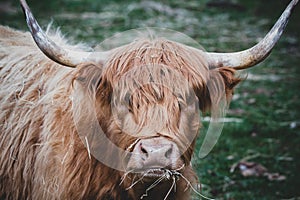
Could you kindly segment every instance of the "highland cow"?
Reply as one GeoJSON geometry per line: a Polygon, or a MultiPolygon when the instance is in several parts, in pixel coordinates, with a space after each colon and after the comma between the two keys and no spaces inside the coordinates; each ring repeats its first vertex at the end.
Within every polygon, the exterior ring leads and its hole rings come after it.
{"type": "Polygon", "coordinates": [[[229,102],[234,88],[241,80],[235,76],[236,70],[250,67],[262,61],[270,52],[282,33],[293,7],[297,4],[298,0],[293,0],[265,38],[254,47],[240,52],[228,53],[210,53],[160,37],[154,38],[137,38],[131,43],[107,51],[97,52],[84,52],[81,47],[71,46],[57,34],[46,35],[35,20],[25,0],[21,0],[22,5],[31,34],[0,26],[0,110],[0,199],[108,199],[121,200],[152,199],[187,200],[190,196],[190,192],[198,181],[191,165],[191,159],[199,129],[201,125],[198,111],[210,110],[222,101],[229,102]]]}

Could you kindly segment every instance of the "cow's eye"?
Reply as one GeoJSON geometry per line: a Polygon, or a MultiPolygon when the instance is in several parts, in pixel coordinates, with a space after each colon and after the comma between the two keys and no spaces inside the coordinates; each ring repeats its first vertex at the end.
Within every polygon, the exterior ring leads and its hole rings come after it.
{"type": "Polygon", "coordinates": [[[179,113],[180,112],[182,111],[182,106],[180,102],[178,102],[179,113]]]}
{"type": "Polygon", "coordinates": [[[98,90],[100,86],[102,79],[101,77],[100,79],[96,80],[95,83],[95,88],[98,90]]]}

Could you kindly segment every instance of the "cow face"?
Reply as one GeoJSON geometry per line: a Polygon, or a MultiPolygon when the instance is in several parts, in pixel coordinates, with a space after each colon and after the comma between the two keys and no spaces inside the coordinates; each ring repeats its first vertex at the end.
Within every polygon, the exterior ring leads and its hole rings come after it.
{"type": "MultiPolygon", "coordinates": [[[[120,145],[123,149],[129,152],[123,161],[123,165],[126,172],[140,173],[144,176],[154,177],[162,173],[164,169],[175,170],[181,168],[186,165],[189,165],[192,153],[192,146],[197,135],[200,125],[199,103],[191,82],[188,81],[188,77],[193,79],[193,81],[199,85],[203,85],[203,73],[189,73],[187,67],[192,67],[192,60],[187,61],[186,59],[180,58],[170,49],[176,48],[180,51],[186,51],[184,47],[172,42],[159,39],[151,41],[146,40],[137,41],[119,49],[106,64],[102,76],[102,81],[99,86],[100,93],[110,94],[110,99],[100,98],[99,102],[107,101],[103,105],[110,107],[109,119],[103,120],[113,122],[109,125],[108,130],[117,130],[121,133],[119,139],[114,138],[116,144],[120,145]],[[181,64],[174,61],[177,59],[182,59],[181,64]],[[165,44],[169,45],[168,49],[165,44]],[[182,73],[184,70],[186,74],[182,73]]],[[[198,57],[194,60],[200,61],[202,57],[198,57]]]]}
{"type": "MultiPolygon", "coordinates": [[[[127,157],[125,165],[125,170],[140,173],[146,172],[145,176],[152,176],[149,171],[153,170],[159,174],[159,170],[164,168],[173,170],[180,168],[184,165],[189,164],[192,152],[185,153],[195,138],[197,134],[199,126],[199,116],[197,98],[187,100],[183,98],[183,95],[175,94],[174,88],[155,83],[155,78],[151,77],[154,82],[141,85],[131,93],[126,93],[127,98],[118,100],[113,114],[114,120],[118,125],[124,135],[124,141],[126,141],[125,136],[136,138],[134,143],[128,143],[129,146],[126,149],[131,152],[127,157]]],[[[160,69],[157,65],[155,69],[151,66],[153,72],[160,69]]],[[[175,82],[181,79],[168,79],[175,82]]],[[[166,80],[160,78],[156,81],[166,80]]],[[[194,95],[190,90],[191,94],[184,95],[194,95]]],[[[187,96],[185,98],[192,98],[187,96]]],[[[144,70],[144,75],[146,74],[144,70]]]]}

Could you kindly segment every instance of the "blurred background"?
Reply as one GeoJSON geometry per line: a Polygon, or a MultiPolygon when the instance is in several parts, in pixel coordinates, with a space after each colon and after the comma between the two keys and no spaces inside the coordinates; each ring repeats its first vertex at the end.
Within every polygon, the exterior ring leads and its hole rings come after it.
{"type": "MultiPolygon", "coordinates": [[[[284,34],[269,57],[262,63],[253,68],[240,72],[240,76],[247,78],[237,88],[226,118],[225,126],[219,141],[211,153],[203,159],[198,158],[198,153],[204,134],[200,136],[193,162],[194,167],[197,171],[203,195],[219,199],[257,199],[261,200],[286,199],[300,199],[300,112],[300,8],[298,4],[284,34]]],[[[45,28],[51,21],[54,28],[60,27],[62,33],[75,42],[84,42],[93,47],[100,43],[104,39],[126,30],[143,27],[160,27],[172,29],[186,34],[196,40],[208,51],[230,52],[242,50],[250,47],[263,38],[288,4],[289,0],[193,0],[189,1],[173,0],[150,1],[118,0],[53,0],[49,1],[27,0],[40,25],[45,28]]],[[[18,0],[0,0],[0,24],[28,31],[18,0]]],[[[201,132],[205,133],[208,122],[204,122],[201,132]]],[[[194,199],[201,199],[195,193],[194,199]]]]}

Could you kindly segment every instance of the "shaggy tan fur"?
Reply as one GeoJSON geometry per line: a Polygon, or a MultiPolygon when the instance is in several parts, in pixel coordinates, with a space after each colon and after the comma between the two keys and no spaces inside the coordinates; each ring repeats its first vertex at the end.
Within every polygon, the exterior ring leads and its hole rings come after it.
{"type": "MultiPolygon", "coordinates": [[[[189,137],[183,134],[199,130],[199,116],[195,116],[195,105],[190,105],[188,99],[194,92],[197,96],[200,109],[204,111],[210,108],[212,102],[218,102],[225,91],[229,100],[233,88],[239,81],[234,75],[234,71],[226,67],[212,70],[208,69],[205,58],[194,50],[183,45],[162,39],[137,41],[116,50],[104,66],[92,63],[86,63],[74,69],[70,69],[55,63],[44,56],[36,46],[29,33],[24,33],[0,26],[0,172],[0,199],[110,199],[119,200],[123,199],[134,200],[141,197],[149,186],[141,182],[128,189],[132,181],[129,176],[122,181],[123,173],[110,168],[90,156],[88,152],[78,135],[73,120],[73,114],[80,115],[84,112],[84,101],[81,109],[72,112],[72,96],[81,94],[76,89],[76,84],[86,86],[89,90],[89,95],[95,98],[99,123],[109,138],[121,148],[126,149],[139,137],[152,137],[159,133],[175,141],[182,149],[186,149],[183,156],[185,167],[181,172],[191,183],[196,181],[195,174],[190,165],[190,161],[194,148],[195,140],[186,148],[184,144],[189,137]],[[117,100],[123,100],[127,98],[129,103],[126,108],[131,111],[124,114],[132,116],[123,116],[115,117],[110,106],[115,105],[117,109],[121,108],[117,100]],[[143,84],[147,78],[157,84],[143,84]],[[153,130],[153,126],[157,130],[150,134],[148,130],[153,130]],[[213,89],[207,90],[207,84],[211,85],[213,89]],[[132,135],[123,134],[124,130],[128,131],[132,135]],[[186,108],[185,112],[181,112],[182,106],[186,108]],[[127,119],[129,126],[123,126],[127,119]]],[[[182,200],[189,199],[190,193],[186,190],[189,186],[185,180],[178,178],[176,193],[173,189],[167,199],[182,200]]],[[[143,199],[161,199],[170,189],[172,182],[167,182],[156,187],[143,199]]],[[[60,45],[68,45],[57,34],[53,39],[57,41],[61,41],[60,45]]],[[[104,153],[110,155],[109,149],[104,153]]]]}

